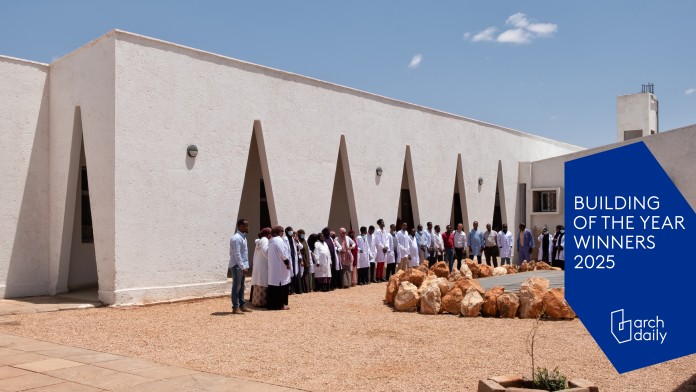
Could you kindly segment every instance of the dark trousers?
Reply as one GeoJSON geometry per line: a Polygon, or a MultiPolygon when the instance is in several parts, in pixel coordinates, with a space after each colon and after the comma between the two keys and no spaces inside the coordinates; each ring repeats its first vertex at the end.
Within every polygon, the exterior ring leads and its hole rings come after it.
{"type": "Polygon", "coordinates": [[[560,260],[556,259],[555,261],[554,259],[552,266],[561,268],[563,271],[565,268],[564,264],[565,264],[564,260],[560,260]]]}
{"type": "Polygon", "coordinates": [[[293,294],[301,294],[303,293],[301,279],[299,276],[293,276],[291,279],[290,293],[293,294]]]}
{"type": "Polygon", "coordinates": [[[461,267],[461,260],[463,260],[464,256],[464,248],[455,248],[455,258],[458,262],[459,268],[461,267]]]}
{"type": "Polygon", "coordinates": [[[267,299],[268,309],[273,310],[277,310],[281,309],[288,304],[289,285],[275,286],[269,285],[267,292],[267,299]]]}
{"type": "Polygon", "coordinates": [[[376,269],[376,263],[372,262],[370,263],[369,272],[369,280],[372,282],[376,282],[376,275],[375,277],[376,269]]]}
{"type": "Polygon", "coordinates": [[[339,288],[341,288],[341,270],[339,269],[332,269],[331,286],[332,289],[339,288]]]}
{"type": "Polygon", "coordinates": [[[473,261],[474,260],[476,260],[478,264],[481,264],[482,262],[482,255],[480,254],[478,255],[470,255],[470,259],[473,261]]]}
{"type": "Polygon", "coordinates": [[[389,280],[389,279],[395,272],[396,263],[386,264],[386,279],[389,280]]]}
{"type": "Polygon", "coordinates": [[[484,252],[486,259],[486,263],[496,267],[498,266],[497,259],[498,253],[498,249],[497,245],[492,247],[486,247],[484,248],[484,252]]]}
{"type": "Polygon", "coordinates": [[[428,258],[428,262],[430,268],[431,267],[436,263],[436,257],[435,255],[431,253],[428,258]]]}
{"type": "Polygon", "coordinates": [[[448,264],[449,270],[452,271],[454,256],[454,249],[450,248],[445,248],[445,260],[448,264]]]}
{"type": "Polygon", "coordinates": [[[358,271],[358,283],[361,284],[367,284],[369,281],[369,275],[370,269],[369,267],[365,267],[363,268],[359,268],[358,271]]]}

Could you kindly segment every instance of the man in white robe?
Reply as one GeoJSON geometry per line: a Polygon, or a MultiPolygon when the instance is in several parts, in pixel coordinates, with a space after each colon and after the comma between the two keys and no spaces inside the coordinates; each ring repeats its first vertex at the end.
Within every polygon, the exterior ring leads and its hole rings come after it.
{"type": "Polygon", "coordinates": [[[410,265],[410,250],[411,244],[409,236],[407,229],[408,227],[407,223],[402,223],[402,228],[397,234],[397,246],[399,251],[398,254],[400,259],[399,266],[399,270],[407,270],[410,265]]]}
{"type": "Polygon", "coordinates": [[[498,232],[497,237],[497,241],[499,248],[501,261],[501,265],[511,265],[512,250],[514,245],[514,238],[512,233],[508,229],[507,224],[503,224],[502,229],[498,232]]]}
{"type": "Polygon", "coordinates": [[[276,226],[273,230],[272,237],[269,243],[268,252],[268,309],[275,310],[288,310],[288,289],[291,279],[291,266],[286,245],[283,239],[284,229],[280,226],[276,226]]]}
{"type": "Polygon", "coordinates": [[[369,281],[371,283],[377,283],[376,276],[376,256],[375,237],[374,232],[375,234],[375,226],[370,225],[368,229],[367,240],[370,251],[371,258],[370,258],[369,281]]]}
{"type": "Polygon", "coordinates": [[[385,282],[385,270],[384,270],[390,249],[389,244],[389,238],[390,234],[386,232],[383,219],[380,219],[376,222],[379,228],[374,232],[375,246],[376,274],[375,279],[379,282],[385,282]]]}
{"type": "Polygon", "coordinates": [[[357,265],[358,269],[358,285],[364,285],[369,283],[369,276],[370,262],[371,254],[367,237],[367,229],[364,225],[360,229],[360,235],[356,239],[357,244],[358,248],[358,261],[357,265]]]}
{"type": "Polygon", "coordinates": [[[411,231],[409,234],[410,245],[409,250],[409,267],[412,268],[418,267],[419,263],[420,263],[419,254],[420,247],[419,246],[416,237],[416,233],[415,229],[411,229],[411,231]]]}

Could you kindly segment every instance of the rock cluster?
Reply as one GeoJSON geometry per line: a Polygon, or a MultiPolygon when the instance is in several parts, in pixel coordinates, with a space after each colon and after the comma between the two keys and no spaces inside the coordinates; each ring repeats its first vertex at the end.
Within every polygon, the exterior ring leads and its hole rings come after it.
{"type": "MultiPolygon", "coordinates": [[[[549,289],[549,281],[545,278],[531,277],[521,284],[519,295],[505,290],[501,285],[485,290],[474,276],[487,276],[488,273],[497,275],[518,272],[513,267],[510,273],[508,267],[491,268],[484,265],[470,265],[468,259],[460,269],[450,272],[445,262],[439,262],[429,269],[423,264],[416,268],[398,272],[390,277],[384,300],[398,311],[412,312],[417,311],[424,314],[436,315],[444,312],[467,317],[475,317],[479,316],[509,318],[532,318],[547,317],[553,319],[574,319],[576,315],[565,300],[563,288],[549,289]]],[[[543,264],[536,263],[535,267],[546,268],[543,264]]],[[[531,263],[526,263],[522,267],[529,268],[531,263]]]]}

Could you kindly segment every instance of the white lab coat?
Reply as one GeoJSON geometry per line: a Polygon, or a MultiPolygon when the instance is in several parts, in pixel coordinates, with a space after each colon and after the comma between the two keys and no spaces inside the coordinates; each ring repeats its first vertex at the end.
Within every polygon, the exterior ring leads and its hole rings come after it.
{"type": "Polygon", "coordinates": [[[389,233],[388,236],[390,250],[387,255],[387,259],[386,263],[388,264],[392,264],[396,262],[395,257],[394,250],[396,245],[396,241],[394,236],[389,233]]]}
{"type": "Polygon", "coordinates": [[[512,251],[514,244],[514,239],[512,234],[510,231],[504,232],[500,230],[497,235],[497,239],[500,252],[500,258],[512,258],[512,251]]]}
{"type": "Polygon", "coordinates": [[[444,251],[444,245],[442,235],[441,233],[437,233],[433,232],[431,243],[433,248],[433,252],[437,255],[442,255],[444,251]]]}
{"type": "Polygon", "coordinates": [[[283,260],[289,260],[289,255],[286,253],[287,249],[285,242],[279,237],[274,237],[269,241],[268,252],[268,286],[282,286],[290,283],[291,277],[291,271],[286,266],[283,260]]]}
{"type": "Polygon", "coordinates": [[[325,242],[317,241],[315,244],[314,257],[316,265],[315,266],[315,278],[322,278],[331,277],[331,260],[330,251],[328,246],[325,242]]]}
{"type": "Polygon", "coordinates": [[[334,267],[333,265],[334,270],[340,270],[342,269],[340,259],[340,253],[342,249],[342,248],[339,243],[338,238],[334,239],[330,239],[328,240],[333,240],[335,251],[335,262],[334,267]]]}
{"type": "Polygon", "coordinates": [[[366,236],[367,236],[367,244],[369,251],[370,249],[369,258],[370,256],[369,261],[370,263],[374,263],[376,259],[375,237],[374,233],[372,235],[368,233],[366,236]]]}
{"type": "Polygon", "coordinates": [[[356,238],[358,249],[358,257],[357,268],[366,268],[370,266],[370,251],[368,245],[367,238],[361,235],[356,238]]]}
{"type": "Polygon", "coordinates": [[[253,258],[253,266],[251,284],[256,286],[267,287],[268,285],[268,252],[269,242],[268,238],[265,237],[255,240],[255,248],[253,258]]]}
{"type": "Polygon", "coordinates": [[[397,233],[396,237],[398,250],[398,254],[399,260],[403,259],[404,257],[408,257],[410,254],[411,241],[407,232],[402,230],[397,233]]]}
{"type": "Polygon", "coordinates": [[[419,248],[415,236],[410,236],[409,234],[409,254],[411,258],[410,259],[409,266],[412,267],[418,267],[420,263],[419,256],[419,248]]]}
{"type": "Polygon", "coordinates": [[[297,247],[294,242],[293,238],[288,239],[287,235],[282,238],[286,247],[286,251],[289,259],[291,263],[291,267],[290,272],[292,278],[298,274],[299,274],[299,268],[298,264],[299,254],[297,250],[297,247]],[[293,258],[290,250],[291,242],[293,247],[295,245],[295,254],[294,252],[295,257],[293,258]]]}
{"type": "Polygon", "coordinates": [[[376,262],[386,262],[388,256],[384,251],[385,246],[389,253],[389,239],[387,238],[390,234],[384,230],[378,229],[374,232],[375,252],[375,258],[376,262]]]}
{"type": "Polygon", "coordinates": [[[565,238],[566,238],[565,234],[563,234],[560,241],[560,245],[562,249],[559,249],[556,259],[565,261],[564,251],[565,245],[565,238]]]}

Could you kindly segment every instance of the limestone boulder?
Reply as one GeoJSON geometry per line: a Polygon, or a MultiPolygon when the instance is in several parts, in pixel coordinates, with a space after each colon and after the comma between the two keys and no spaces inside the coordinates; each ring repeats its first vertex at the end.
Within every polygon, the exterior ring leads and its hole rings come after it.
{"type": "Polygon", "coordinates": [[[466,293],[469,288],[473,287],[478,291],[480,295],[484,295],[485,291],[477,279],[470,279],[462,278],[456,282],[453,286],[461,288],[462,293],[466,293]]]}
{"type": "Polygon", "coordinates": [[[547,263],[543,261],[537,261],[535,264],[535,269],[538,270],[550,270],[551,268],[551,266],[547,263]]]}
{"type": "Polygon", "coordinates": [[[449,283],[447,279],[441,277],[437,279],[438,286],[440,290],[441,295],[443,295],[443,296],[447,294],[449,290],[449,283]]]}
{"type": "Polygon", "coordinates": [[[479,277],[480,269],[478,264],[472,260],[468,259],[465,259],[465,263],[471,272],[473,280],[479,277]]]}
{"type": "Polygon", "coordinates": [[[419,289],[420,303],[420,313],[435,315],[441,312],[441,293],[439,288],[438,279],[427,279],[419,289]]]}
{"type": "Polygon", "coordinates": [[[543,313],[543,296],[549,287],[549,283],[548,279],[537,277],[531,277],[521,284],[519,300],[520,300],[519,314],[520,318],[539,318],[543,313]]]}
{"type": "Polygon", "coordinates": [[[429,274],[429,270],[427,261],[422,263],[416,268],[416,269],[420,271],[425,275],[423,276],[428,276],[429,274]]]}
{"type": "Polygon", "coordinates": [[[478,317],[480,313],[483,302],[483,298],[476,289],[472,287],[466,293],[461,301],[460,310],[461,315],[465,317],[478,317]]]}
{"type": "Polygon", "coordinates": [[[479,278],[483,278],[492,276],[493,269],[489,266],[486,264],[479,264],[479,278]]]}
{"type": "Polygon", "coordinates": [[[564,297],[564,288],[554,288],[545,292],[543,296],[544,311],[547,317],[558,320],[561,319],[572,319],[576,317],[576,315],[567,302],[564,297]]]}
{"type": "Polygon", "coordinates": [[[473,275],[471,271],[471,270],[466,262],[465,262],[461,264],[460,271],[461,277],[464,277],[468,279],[473,279],[473,275]]]}
{"type": "Polygon", "coordinates": [[[557,271],[562,271],[563,269],[559,267],[553,267],[553,266],[549,269],[557,271]]]}
{"type": "Polygon", "coordinates": [[[443,261],[440,261],[433,265],[433,266],[430,270],[438,277],[447,278],[449,275],[450,271],[447,263],[443,261]]]}
{"type": "Polygon", "coordinates": [[[386,302],[392,305],[394,304],[394,300],[398,290],[400,282],[399,279],[399,275],[395,274],[390,277],[387,287],[385,297],[386,302]]]}
{"type": "Polygon", "coordinates": [[[452,314],[459,315],[461,308],[461,302],[464,297],[462,290],[458,287],[453,287],[447,294],[442,297],[441,305],[444,311],[446,311],[452,314]]]}
{"type": "Polygon", "coordinates": [[[498,297],[497,302],[499,314],[501,318],[515,318],[515,316],[519,307],[520,303],[519,299],[517,295],[513,293],[504,293],[498,297]]]}
{"type": "Polygon", "coordinates": [[[517,267],[512,265],[505,265],[505,267],[507,270],[507,274],[513,274],[518,272],[517,267]]]}
{"type": "Polygon", "coordinates": [[[519,272],[525,272],[530,271],[530,267],[528,262],[527,261],[523,261],[519,267],[519,272]]]}
{"type": "Polygon", "coordinates": [[[418,289],[415,285],[408,281],[404,281],[400,283],[394,302],[395,309],[398,311],[416,311],[420,299],[418,289]]]}
{"type": "Polygon", "coordinates": [[[498,308],[497,303],[498,297],[504,293],[504,286],[496,286],[486,291],[483,297],[483,303],[481,308],[481,312],[484,317],[498,317],[498,308]]]}
{"type": "Polygon", "coordinates": [[[462,277],[461,271],[455,268],[449,275],[448,278],[448,280],[452,282],[456,281],[462,277]]]}
{"type": "Polygon", "coordinates": [[[495,267],[492,272],[492,276],[497,276],[506,275],[508,270],[504,267],[500,266],[502,267],[495,267]]]}
{"type": "Polygon", "coordinates": [[[417,287],[420,287],[427,274],[425,274],[421,271],[417,269],[412,268],[407,270],[407,271],[400,275],[400,282],[402,283],[407,281],[411,283],[417,287]]]}

